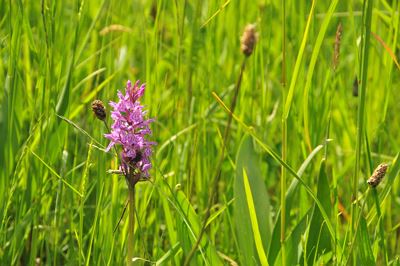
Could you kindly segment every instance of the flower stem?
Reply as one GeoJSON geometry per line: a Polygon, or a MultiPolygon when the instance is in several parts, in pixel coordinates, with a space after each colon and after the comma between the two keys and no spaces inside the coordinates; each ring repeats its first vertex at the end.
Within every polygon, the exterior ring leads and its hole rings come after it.
{"type": "Polygon", "coordinates": [[[129,194],[129,219],[128,240],[128,249],[127,264],[128,266],[133,265],[133,263],[132,259],[134,256],[134,236],[135,216],[135,185],[129,184],[128,182],[129,194]]]}

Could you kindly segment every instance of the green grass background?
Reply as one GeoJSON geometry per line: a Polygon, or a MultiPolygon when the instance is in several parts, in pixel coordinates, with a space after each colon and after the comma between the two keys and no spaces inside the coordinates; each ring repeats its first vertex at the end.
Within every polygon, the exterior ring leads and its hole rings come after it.
{"type": "Polygon", "coordinates": [[[240,50],[240,37],[246,24],[256,23],[259,36],[255,51],[247,60],[230,135],[217,192],[206,232],[192,261],[192,265],[260,265],[331,264],[382,265],[399,263],[400,197],[399,191],[400,109],[400,71],[393,59],[399,60],[400,1],[373,0],[357,1],[316,1],[312,14],[312,1],[286,1],[285,7],[278,0],[242,1],[165,0],[151,1],[46,1],[0,0],[0,7],[0,258],[1,265],[117,265],[125,263],[128,224],[126,214],[114,233],[127,199],[127,187],[123,178],[105,172],[118,167],[117,159],[102,150],[109,142],[102,136],[107,131],[91,112],[90,104],[94,99],[117,100],[116,92],[123,89],[128,79],[145,81],[147,87],[143,101],[150,117],[155,117],[152,139],[158,143],[154,150],[151,181],[137,185],[135,249],[139,264],[180,265],[190,251],[200,231],[220,153],[223,146],[222,137],[229,115],[211,93],[215,92],[229,107],[244,56],[240,50]],[[366,180],[380,162],[389,163],[389,173],[376,189],[369,189],[366,180]],[[336,28],[340,22],[343,26],[339,64],[335,72],[332,65],[336,28]],[[285,242],[280,242],[280,207],[285,213],[285,242]],[[361,80],[358,97],[352,96],[355,76],[361,80]],[[282,206],[281,187],[286,197],[282,206]],[[370,31],[379,36],[381,41],[370,35],[370,31]],[[282,85],[282,72],[287,75],[282,85]]]}

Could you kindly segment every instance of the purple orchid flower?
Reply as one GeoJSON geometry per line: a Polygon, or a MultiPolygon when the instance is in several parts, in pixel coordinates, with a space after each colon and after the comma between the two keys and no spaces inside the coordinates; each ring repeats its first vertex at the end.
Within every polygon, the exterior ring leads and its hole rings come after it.
{"type": "Polygon", "coordinates": [[[107,148],[108,152],[114,145],[118,144],[122,146],[121,157],[121,169],[128,180],[134,184],[141,179],[149,179],[149,170],[152,166],[150,159],[152,152],[151,147],[157,143],[146,140],[146,136],[153,134],[149,126],[155,119],[145,119],[146,111],[143,110],[144,106],[140,104],[139,98],[143,95],[145,88],[145,84],[140,85],[138,80],[132,87],[132,83],[128,80],[126,87],[125,95],[118,91],[119,102],[110,102],[110,106],[114,109],[111,113],[111,117],[114,121],[111,127],[111,133],[103,135],[111,141],[107,148]]]}

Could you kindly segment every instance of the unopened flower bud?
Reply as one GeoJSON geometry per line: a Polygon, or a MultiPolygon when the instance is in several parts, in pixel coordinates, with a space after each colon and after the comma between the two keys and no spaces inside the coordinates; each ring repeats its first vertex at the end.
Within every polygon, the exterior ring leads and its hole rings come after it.
{"type": "Polygon", "coordinates": [[[257,41],[258,36],[256,31],[256,27],[255,24],[248,24],[245,28],[245,29],[241,38],[241,50],[246,56],[250,56],[252,53],[254,49],[254,47],[257,41]]]}
{"type": "Polygon", "coordinates": [[[97,118],[100,120],[104,121],[106,118],[106,109],[102,101],[100,100],[94,100],[92,103],[91,108],[92,106],[92,110],[97,118]]]}

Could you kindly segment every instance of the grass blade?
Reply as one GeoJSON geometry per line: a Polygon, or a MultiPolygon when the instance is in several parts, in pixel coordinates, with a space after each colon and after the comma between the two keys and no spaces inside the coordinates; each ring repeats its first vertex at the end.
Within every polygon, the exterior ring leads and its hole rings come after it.
{"type": "MultiPolygon", "coordinates": [[[[305,252],[306,259],[309,265],[314,265],[317,260],[323,253],[328,253],[331,249],[331,241],[328,230],[326,226],[326,222],[319,209],[315,203],[313,210],[309,227],[308,238],[307,236],[306,254],[305,252]]],[[[330,190],[326,172],[325,160],[322,160],[318,180],[318,187],[317,198],[319,199],[325,210],[329,210],[331,206],[330,195],[330,190]]]]}
{"type": "Polygon", "coordinates": [[[315,66],[317,62],[318,57],[325,35],[334,12],[338,3],[338,0],[332,1],[323,21],[315,43],[313,49],[310,62],[308,68],[307,76],[306,79],[306,83],[304,87],[303,100],[303,112],[305,140],[307,144],[310,151],[312,146],[311,139],[309,131],[309,110],[308,105],[309,89],[310,91],[315,66]]]}
{"type": "Polygon", "coordinates": [[[31,150],[30,150],[33,155],[44,165],[47,169],[59,179],[68,187],[75,193],[81,197],[83,196],[82,194],[69,183],[63,178],[51,167],[41,158],[34,152],[31,150]]]}
{"type": "Polygon", "coordinates": [[[260,261],[262,265],[269,265],[267,259],[263,245],[260,233],[257,217],[252,194],[246,171],[247,170],[243,169],[243,175],[244,187],[246,195],[246,199],[248,206],[249,215],[252,227],[253,236],[254,238],[255,244],[260,261]]]}
{"type": "Polygon", "coordinates": [[[308,39],[309,31],[314,11],[316,1],[313,0],[309,15],[307,20],[307,24],[304,32],[303,37],[296,61],[292,76],[288,93],[285,103],[283,117],[284,121],[288,118],[294,94],[294,90],[296,85],[299,72],[306,45],[308,39]]]}

